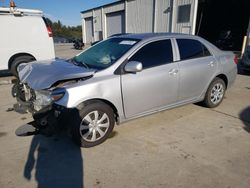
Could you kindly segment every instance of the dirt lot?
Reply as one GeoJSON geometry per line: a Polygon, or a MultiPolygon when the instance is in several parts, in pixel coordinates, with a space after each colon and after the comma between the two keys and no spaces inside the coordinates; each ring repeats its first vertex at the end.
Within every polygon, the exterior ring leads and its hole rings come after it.
{"type": "MultiPolygon", "coordinates": [[[[209,109],[193,104],[166,111],[128,122],[116,127],[111,137],[104,143],[96,147],[87,149],[81,149],[75,146],[71,140],[63,135],[48,137],[39,136],[21,137],[15,136],[15,130],[21,125],[31,121],[30,115],[26,114],[22,115],[9,111],[15,101],[10,95],[11,85],[8,81],[12,77],[4,77],[0,79],[0,170],[0,188],[32,188],[36,187],[43,188],[71,187],[76,188],[84,187],[88,188],[97,187],[120,187],[124,188],[165,187],[178,187],[245,188],[249,188],[250,182],[250,75],[239,75],[233,87],[227,92],[225,100],[218,108],[209,109]]],[[[69,46],[56,46],[57,56],[66,58],[78,53],[79,51],[74,50],[69,46]]]]}

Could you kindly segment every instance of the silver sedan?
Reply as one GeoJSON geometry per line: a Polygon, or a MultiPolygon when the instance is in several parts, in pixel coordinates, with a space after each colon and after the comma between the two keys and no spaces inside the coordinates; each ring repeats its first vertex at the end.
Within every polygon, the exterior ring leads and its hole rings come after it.
{"type": "MultiPolygon", "coordinates": [[[[30,104],[29,109],[36,121],[36,128],[42,133],[52,129],[52,123],[48,120],[53,113],[56,119],[67,119],[67,127],[71,129],[74,140],[83,147],[92,147],[105,141],[115,125],[131,119],[190,103],[202,102],[206,106],[212,108],[218,106],[222,101],[226,91],[233,83],[237,74],[236,56],[231,52],[222,51],[207,41],[197,36],[178,34],[161,33],[151,34],[132,34],[113,37],[98,43],[69,60],[57,60],[31,63],[27,65],[23,64],[18,67],[20,82],[26,94],[21,98],[30,104]]],[[[20,98],[17,91],[14,95],[20,98]]]]}

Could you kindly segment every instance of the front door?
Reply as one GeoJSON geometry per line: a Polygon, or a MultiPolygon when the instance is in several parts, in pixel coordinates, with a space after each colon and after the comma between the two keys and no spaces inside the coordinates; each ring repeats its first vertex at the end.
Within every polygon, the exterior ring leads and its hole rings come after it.
{"type": "Polygon", "coordinates": [[[176,102],[177,97],[178,85],[178,64],[173,62],[173,56],[172,49],[171,40],[167,39],[167,40],[154,41],[144,46],[131,57],[128,61],[140,61],[143,65],[143,69],[141,72],[133,73],[127,73],[121,76],[121,80],[123,99],[125,114],[126,118],[130,118],[134,116],[143,115],[143,114],[157,109],[176,102]]]}

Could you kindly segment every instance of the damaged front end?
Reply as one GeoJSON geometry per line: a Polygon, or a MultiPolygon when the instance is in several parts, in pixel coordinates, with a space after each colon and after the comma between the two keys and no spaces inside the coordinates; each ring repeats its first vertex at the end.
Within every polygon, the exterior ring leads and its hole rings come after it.
{"type": "Polygon", "coordinates": [[[40,133],[50,135],[54,133],[58,130],[58,122],[60,118],[60,115],[65,108],[57,105],[54,103],[59,100],[64,96],[65,92],[65,88],[56,88],[52,90],[42,90],[36,91],[31,88],[26,84],[20,83],[17,80],[12,89],[12,95],[17,99],[17,103],[14,106],[14,110],[19,113],[31,113],[33,117],[34,121],[32,125],[35,129],[35,133],[40,133]]]}
{"type": "Polygon", "coordinates": [[[29,132],[31,128],[35,128],[33,132],[35,134],[39,133],[48,135],[52,135],[60,129],[64,128],[63,124],[58,125],[61,119],[67,117],[67,111],[70,110],[66,108],[55,103],[63,98],[66,92],[65,87],[72,84],[85,80],[93,76],[94,70],[90,69],[84,69],[71,64],[65,61],[59,60],[55,61],[50,61],[30,63],[26,65],[22,64],[18,67],[19,79],[15,79],[12,91],[12,96],[16,98],[17,102],[14,106],[14,110],[19,113],[31,113],[33,117],[34,121],[29,125],[22,127],[16,131],[17,135],[25,135],[25,132],[29,132]],[[60,114],[64,114],[63,116],[60,114]]]}

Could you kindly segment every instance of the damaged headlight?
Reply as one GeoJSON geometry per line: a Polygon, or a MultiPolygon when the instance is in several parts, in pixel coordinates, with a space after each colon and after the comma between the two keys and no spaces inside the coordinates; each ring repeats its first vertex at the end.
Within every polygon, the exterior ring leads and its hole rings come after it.
{"type": "Polygon", "coordinates": [[[62,99],[65,94],[65,89],[63,88],[58,88],[54,90],[51,92],[51,98],[53,101],[57,101],[61,99],[61,97],[62,99]]]}
{"type": "Polygon", "coordinates": [[[47,106],[51,104],[52,102],[51,93],[52,92],[43,90],[41,91],[35,91],[36,99],[34,102],[34,106],[47,106]]]}
{"type": "Polygon", "coordinates": [[[42,108],[46,106],[48,106],[54,102],[59,100],[63,97],[65,93],[65,89],[63,88],[58,88],[52,91],[46,90],[35,91],[36,99],[34,102],[34,106],[35,110],[39,111],[42,108]]]}

